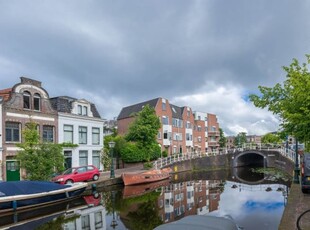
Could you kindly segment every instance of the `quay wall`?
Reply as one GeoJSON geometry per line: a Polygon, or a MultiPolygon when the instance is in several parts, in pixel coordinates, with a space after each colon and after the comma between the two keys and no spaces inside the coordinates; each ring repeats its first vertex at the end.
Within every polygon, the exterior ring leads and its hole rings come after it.
{"type": "MultiPolygon", "coordinates": [[[[235,158],[235,154],[227,154],[223,155],[207,156],[173,163],[170,167],[174,173],[189,171],[209,170],[208,171],[219,169],[231,169],[233,166],[233,162],[235,158]]],[[[268,163],[267,167],[274,167],[282,170],[292,176],[294,171],[294,162],[283,156],[276,151],[269,151],[266,155],[268,163]]]]}

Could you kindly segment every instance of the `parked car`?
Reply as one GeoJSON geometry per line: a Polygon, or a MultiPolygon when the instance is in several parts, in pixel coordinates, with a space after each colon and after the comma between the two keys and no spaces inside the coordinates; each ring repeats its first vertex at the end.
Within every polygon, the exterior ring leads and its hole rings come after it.
{"type": "Polygon", "coordinates": [[[94,180],[95,181],[99,179],[100,174],[99,169],[92,165],[86,165],[88,166],[83,166],[70,168],[66,170],[61,174],[52,178],[52,181],[57,183],[64,184],[71,184],[77,182],[81,182],[85,181],[94,180]]]}
{"type": "Polygon", "coordinates": [[[302,157],[301,170],[301,188],[303,193],[307,193],[305,192],[310,191],[310,153],[304,153],[302,157]]]}

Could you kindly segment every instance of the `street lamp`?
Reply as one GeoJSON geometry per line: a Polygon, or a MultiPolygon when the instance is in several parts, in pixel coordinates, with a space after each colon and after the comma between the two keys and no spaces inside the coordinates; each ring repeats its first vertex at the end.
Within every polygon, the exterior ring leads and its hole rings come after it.
{"type": "Polygon", "coordinates": [[[114,161],[113,157],[114,159],[113,153],[113,149],[115,145],[115,142],[111,141],[112,142],[109,142],[110,153],[111,157],[111,165],[110,174],[110,178],[115,178],[114,167],[114,161]]]}
{"type": "Polygon", "coordinates": [[[295,140],[296,143],[295,148],[295,163],[294,176],[294,180],[293,178],[294,183],[298,184],[299,182],[299,174],[300,172],[298,158],[299,154],[298,153],[298,141],[296,137],[295,140]]]}

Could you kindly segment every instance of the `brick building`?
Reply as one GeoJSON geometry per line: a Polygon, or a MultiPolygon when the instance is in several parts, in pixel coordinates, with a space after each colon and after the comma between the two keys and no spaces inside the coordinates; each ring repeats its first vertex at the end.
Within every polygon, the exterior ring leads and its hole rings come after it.
{"type": "Polygon", "coordinates": [[[94,104],[83,99],[77,99],[69,97],[64,97],[50,98],[48,93],[42,86],[42,82],[24,77],[21,77],[20,83],[16,84],[11,88],[0,90],[0,180],[19,180],[23,178],[24,171],[20,170],[19,163],[15,158],[18,150],[17,143],[22,143],[24,139],[22,133],[28,122],[35,122],[42,142],[46,142],[61,143],[68,142],[79,145],[77,147],[64,149],[65,162],[64,163],[65,167],[71,167],[88,164],[95,164],[98,168],[103,169],[101,161],[101,151],[103,147],[103,125],[104,121],[100,116],[94,104]]]}
{"type": "Polygon", "coordinates": [[[21,77],[21,82],[8,89],[0,90],[0,95],[2,98],[2,131],[1,129],[2,137],[2,147],[1,162],[2,180],[19,180],[21,176],[21,172],[19,168],[19,162],[15,160],[18,149],[15,144],[23,142],[22,131],[28,122],[36,122],[42,141],[57,142],[58,119],[57,112],[52,108],[47,91],[42,87],[41,82],[27,78],[21,77]]]}
{"type": "Polygon", "coordinates": [[[121,136],[126,133],[129,125],[134,119],[134,114],[141,111],[146,104],[155,109],[156,114],[160,119],[162,125],[158,133],[157,139],[162,151],[166,151],[170,154],[179,153],[187,153],[196,151],[204,153],[218,151],[219,149],[219,124],[216,115],[202,112],[194,112],[190,107],[186,106],[181,107],[171,104],[167,99],[161,98],[157,98],[140,103],[122,108],[122,109],[117,119],[118,128],[118,132],[121,136]]]}

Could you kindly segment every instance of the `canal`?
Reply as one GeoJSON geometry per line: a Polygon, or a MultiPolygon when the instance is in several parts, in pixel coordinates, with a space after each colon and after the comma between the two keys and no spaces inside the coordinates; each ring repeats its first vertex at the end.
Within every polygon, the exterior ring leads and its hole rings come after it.
{"type": "Polygon", "coordinates": [[[110,187],[100,191],[94,191],[79,198],[68,202],[21,213],[4,215],[0,217],[0,228],[11,229],[87,229],[119,229],[144,230],[153,229],[157,226],[177,220],[189,215],[205,215],[224,216],[232,219],[243,229],[259,230],[264,229],[277,230],[284,210],[289,192],[290,178],[280,171],[271,170],[265,171],[260,169],[244,168],[239,168],[233,172],[223,170],[208,172],[198,171],[200,172],[175,174],[170,181],[163,181],[147,185],[119,187],[110,187]]]}

